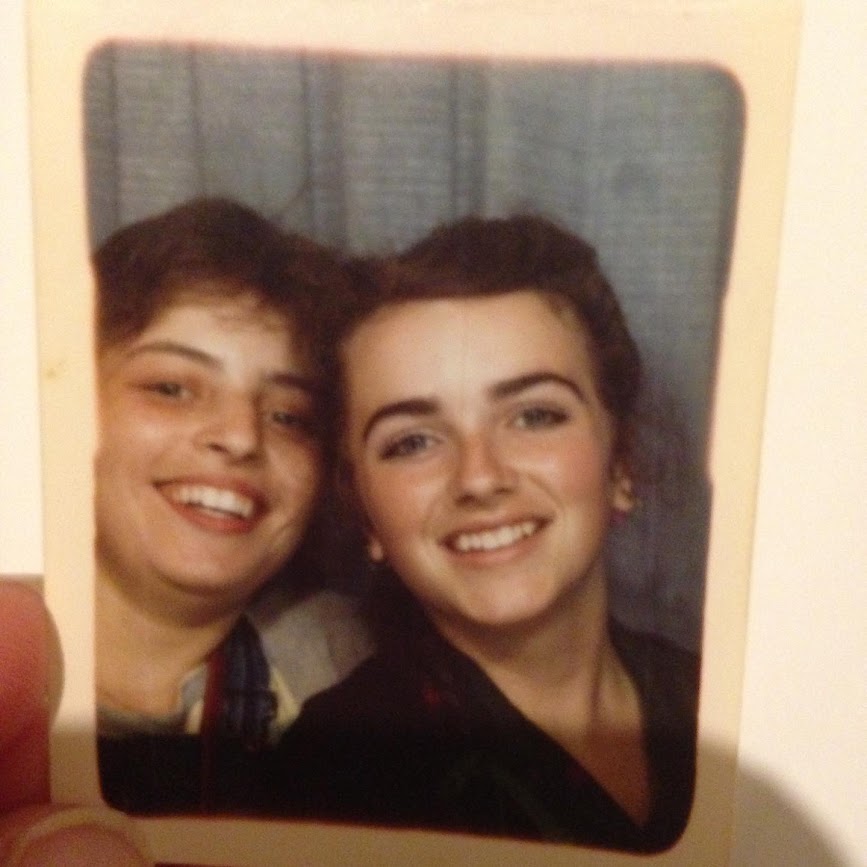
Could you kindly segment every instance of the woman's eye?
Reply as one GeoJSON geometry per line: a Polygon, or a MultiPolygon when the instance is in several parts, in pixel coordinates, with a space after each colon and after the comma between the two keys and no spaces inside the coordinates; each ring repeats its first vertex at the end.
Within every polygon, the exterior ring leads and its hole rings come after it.
{"type": "Polygon", "coordinates": [[[423,433],[410,433],[388,442],[380,451],[380,458],[386,460],[417,455],[430,447],[435,440],[431,435],[423,433]]]}
{"type": "Polygon", "coordinates": [[[515,423],[518,428],[525,429],[532,429],[554,427],[567,421],[569,417],[568,413],[560,409],[538,406],[522,409],[516,418],[515,423]]]}
{"type": "Polygon", "coordinates": [[[306,434],[311,434],[315,432],[316,426],[313,417],[309,414],[288,410],[275,410],[270,413],[270,419],[279,426],[288,430],[296,430],[306,434]]]}
{"type": "Polygon", "coordinates": [[[190,391],[180,383],[173,381],[157,381],[144,385],[145,390],[167,398],[180,398],[186,396],[190,391]]]}

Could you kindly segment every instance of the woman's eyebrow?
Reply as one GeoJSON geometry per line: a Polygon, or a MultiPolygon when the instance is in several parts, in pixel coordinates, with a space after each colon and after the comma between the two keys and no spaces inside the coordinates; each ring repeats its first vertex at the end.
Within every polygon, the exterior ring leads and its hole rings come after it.
{"type": "Polygon", "coordinates": [[[375,411],[365,425],[362,436],[362,440],[366,440],[374,426],[384,419],[397,415],[428,416],[438,413],[440,406],[439,402],[431,398],[412,398],[383,405],[375,411]]]}
{"type": "MultiPolygon", "coordinates": [[[[525,374],[499,382],[489,388],[489,396],[495,400],[507,398],[538,385],[551,383],[565,387],[583,401],[587,399],[585,393],[576,381],[555,372],[542,370],[525,374]]],[[[366,440],[374,426],[386,418],[398,415],[425,416],[434,415],[440,411],[440,402],[433,398],[411,398],[384,405],[374,412],[363,429],[362,439],[366,440]]]]}
{"type": "MultiPolygon", "coordinates": [[[[127,354],[127,358],[132,358],[142,354],[154,353],[175,355],[203,365],[209,369],[218,370],[223,366],[221,360],[203,350],[173,340],[156,340],[132,348],[127,354]]],[[[318,389],[312,378],[290,371],[276,371],[267,373],[264,379],[267,383],[288,389],[299,389],[312,394],[318,389]]]]}
{"type": "Polygon", "coordinates": [[[133,358],[139,355],[150,353],[165,353],[180,356],[215,369],[220,366],[220,361],[208,353],[188,345],[169,340],[158,340],[132,347],[126,354],[126,358],[133,358]]]}
{"type": "Polygon", "coordinates": [[[523,391],[538,385],[551,383],[565,387],[575,394],[580,400],[585,401],[587,397],[584,390],[575,380],[552,371],[541,370],[532,372],[494,384],[488,391],[492,399],[501,399],[516,395],[523,391]]]}
{"type": "Polygon", "coordinates": [[[310,377],[295,373],[286,371],[284,372],[277,372],[267,375],[266,380],[270,383],[287,389],[300,390],[313,394],[320,390],[315,381],[310,377]]]}

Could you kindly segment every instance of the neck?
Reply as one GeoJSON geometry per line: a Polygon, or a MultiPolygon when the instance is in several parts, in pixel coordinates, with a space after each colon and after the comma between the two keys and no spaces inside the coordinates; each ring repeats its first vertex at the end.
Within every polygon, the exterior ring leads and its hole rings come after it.
{"type": "Polygon", "coordinates": [[[101,571],[96,581],[96,626],[97,692],[99,704],[113,709],[156,716],[171,713],[177,709],[182,681],[190,671],[202,664],[233,627],[243,608],[233,607],[227,610],[210,603],[197,605],[189,600],[176,606],[145,604],[129,595],[122,584],[101,571]]]}
{"type": "Polygon", "coordinates": [[[444,637],[474,660],[516,708],[581,763],[638,824],[646,820],[650,809],[649,778],[644,750],[641,709],[637,690],[614,648],[609,635],[607,597],[602,575],[574,599],[564,599],[553,614],[535,623],[508,630],[493,628],[488,631],[455,629],[453,624],[436,623],[444,637]]]}
{"type": "Polygon", "coordinates": [[[579,696],[586,709],[582,717],[589,714],[595,702],[602,676],[616,656],[609,639],[607,597],[604,575],[600,572],[599,576],[581,587],[580,591],[564,597],[550,610],[532,621],[511,625],[480,626],[434,618],[437,627],[447,640],[475,661],[516,706],[531,705],[550,697],[562,697],[565,691],[579,696]]]}

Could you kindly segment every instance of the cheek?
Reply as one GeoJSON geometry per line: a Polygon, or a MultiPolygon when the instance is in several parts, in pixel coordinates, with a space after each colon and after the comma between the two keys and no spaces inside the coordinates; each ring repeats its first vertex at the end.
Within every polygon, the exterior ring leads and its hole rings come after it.
{"type": "Polygon", "coordinates": [[[147,424],[131,424],[126,420],[118,420],[103,426],[101,433],[101,439],[96,458],[97,479],[110,484],[112,473],[128,471],[138,467],[144,468],[148,463],[150,458],[160,452],[166,437],[161,427],[147,424]]]}
{"type": "Polygon", "coordinates": [[[410,474],[390,472],[362,472],[356,476],[356,489],[368,528],[387,548],[408,537],[422,525],[429,496],[425,485],[410,474]]]}
{"type": "Polygon", "coordinates": [[[536,472],[544,477],[551,486],[567,501],[584,501],[589,497],[607,500],[611,483],[608,450],[593,438],[578,438],[572,437],[538,456],[536,460],[536,472]]]}
{"type": "Polygon", "coordinates": [[[100,420],[100,449],[115,463],[133,462],[158,453],[172,446],[176,446],[188,440],[190,435],[186,421],[175,411],[161,411],[151,408],[147,410],[133,401],[115,401],[101,411],[100,420]]]}
{"type": "Polygon", "coordinates": [[[321,456],[317,447],[297,445],[292,447],[275,450],[271,458],[271,466],[275,468],[273,482],[289,512],[305,515],[311,511],[320,491],[322,473],[321,456]]]}

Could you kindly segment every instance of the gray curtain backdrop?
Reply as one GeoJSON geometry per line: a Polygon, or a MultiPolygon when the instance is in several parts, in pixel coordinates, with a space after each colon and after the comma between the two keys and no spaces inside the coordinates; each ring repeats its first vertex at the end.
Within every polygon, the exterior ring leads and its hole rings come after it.
{"type": "Polygon", "coordinates": [[[643,455],[647,468],[639,509],[611,541],[613,609],[619,618],[695,648],[700,640],[710,492],[703,470],[711,405],[720,302],[727,275],[745,110],[737,83],[719,69],[694,65],[522,63],[318,55],[294,51],[258,51],[185,45],[117,43],[104,45],[89,59],[84,104],[91,238],[95,246],[118,227],[199,195],[226,195],[246,203],[285,226],[354,252],[387,252],[412,242],[438,224],[469,213],[493,216],[522,212],[543,213],[579,233],[597,248],[642,350],[648,374],[643,455]]]}

